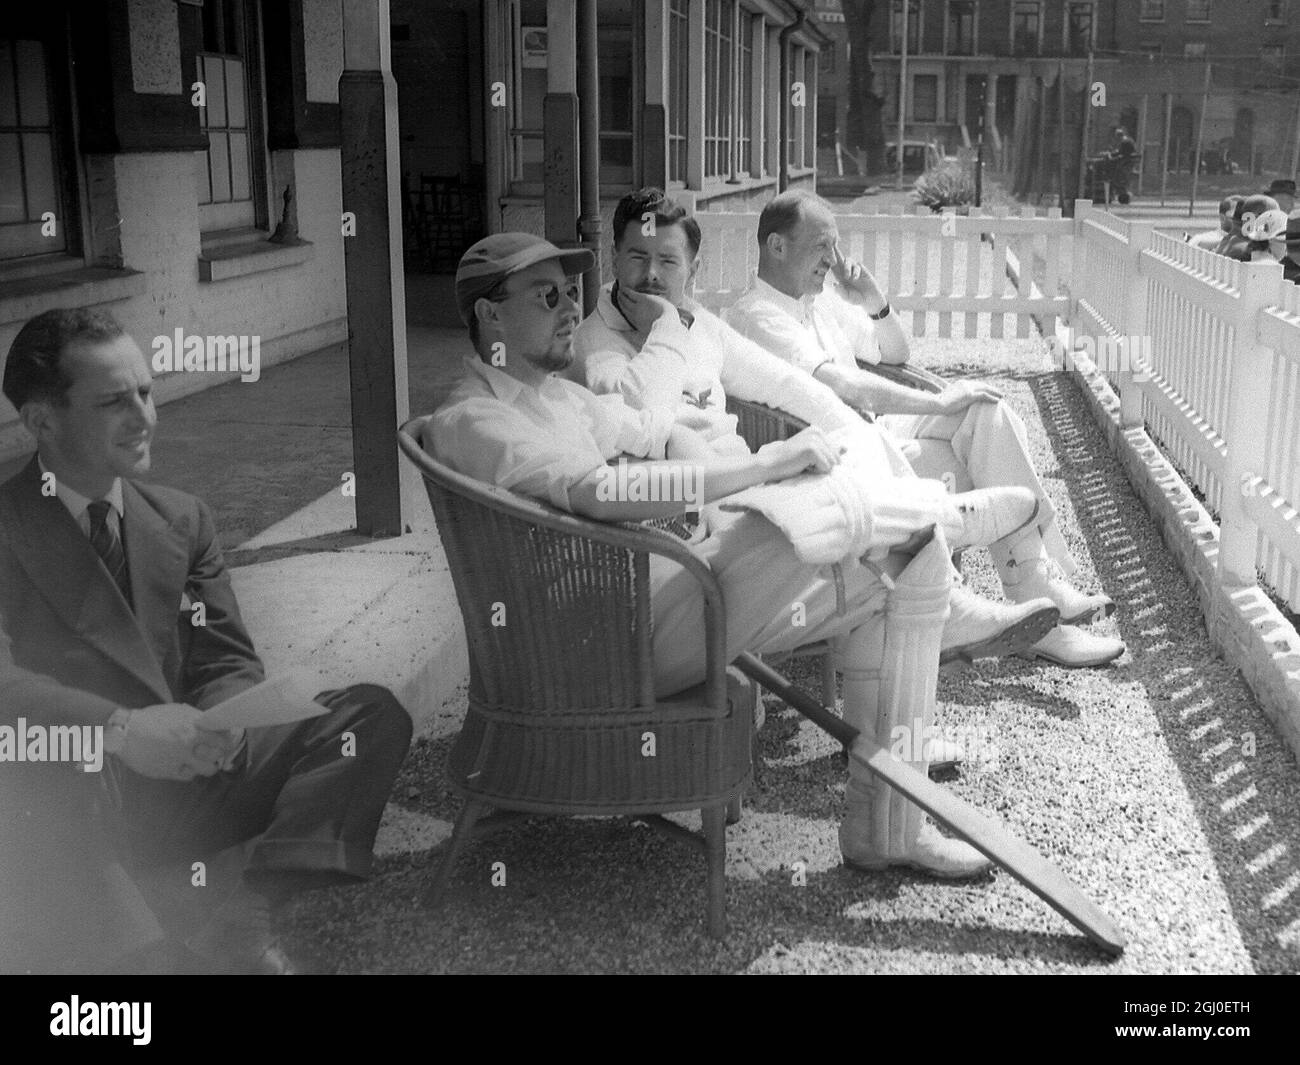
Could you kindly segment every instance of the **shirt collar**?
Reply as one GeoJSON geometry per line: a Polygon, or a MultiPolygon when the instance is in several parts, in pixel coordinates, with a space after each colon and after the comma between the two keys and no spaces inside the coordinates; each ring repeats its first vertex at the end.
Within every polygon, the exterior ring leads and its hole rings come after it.
{"type": "Polygon", "coordinates": [[[623,332],[635,332],[634,328],[620,309],[614,304],[612,296],[612,282],[603,286],[600,292],[596,310],[604,324],[614,331],[623,332]]]}
{"type": "MultiPolygon", "coordinates": [[[[613,282],[602,287],[595,312],[607,326],[614,331],[634,333],[637,331],[613,300],[612,295],[613,282]]],[[[697,301],[688,294],[684,299],[683,304],[679,309],[697,316],[701,309],[697,301]]]]}
{"type": "MultiPolygon", "coordinates": [[[[78,519],[88,508],[94,500],[81,494],[56,477],[55,482],[56,496],[62,501],[74,518],[78,519]]],[[[118,515],[120,522],[124,515],[123,493],[121,478],[115,478],[109,491],[101,498],[110,503],[118,515]]],[[[38,465],[43,476],[48,472],[38,453],[38,465]]]]}
{"type": "Polygon", "coordinates": [[[475,375],[484,382],[495,397],[508,404],[515,404],[526,391],[540,396],[562,386],[559,379],[553,374],[548,375],[540,389],[535,389],[497,367],[485,362],[476,355],[465,357],[464,362],[468,373],[475,375]]]}
{"type": "Polygon", "coordinates": [[[794,298],[779,290],[755,274],[753,280],[753,288],[765,298],[775,303],[778,307],[802,322],[806,320],[812,309],[815,294],[806,295],[800,298],[794,298]]]}

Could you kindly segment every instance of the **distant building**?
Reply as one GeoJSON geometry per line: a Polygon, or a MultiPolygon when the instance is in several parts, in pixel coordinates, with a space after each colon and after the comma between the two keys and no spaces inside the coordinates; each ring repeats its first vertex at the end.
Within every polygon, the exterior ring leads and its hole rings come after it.
{"type": "MultiPolygon", "coordinates": [[[[1106,86],[1106,103],[1089,115],[1088,153],[1104,149],[1111,126],[1124,124],[1141,144],[1144,175],[1158,174],[1167,142],[1171,169],[1189,170],[1195,149],[1207,61],[1212,67],[1212,93],[1202,151],[1225,153],[1244,169],[1289,173],[1296,143],[1300,85],[1300,4],[1293,0],[1130,0],[1119,4],[1095,0],[908,0],[906,137],[940,142],[949,150],[975,142],[983,129],[990,158],[1040,190],[1059,185],[1061,144],[1065,145],[1066,188],[1075,188],[1081,133],[1082,99],[1092,52],[1092,83],[1106,86]],[[1066,88],[1063,131],[1055,80],[1064,71],[1066,88]]],[[[843,139],[848,108],[849,44],[843,9],[855,0],[816,0],[816,14],[831,43],[822,50],[819,110],[823,151],[843,139]]],[[[895,140],[904,0],[877,0],[870,25],[876,92],[884,98],[885,140],[895,140]]]]}

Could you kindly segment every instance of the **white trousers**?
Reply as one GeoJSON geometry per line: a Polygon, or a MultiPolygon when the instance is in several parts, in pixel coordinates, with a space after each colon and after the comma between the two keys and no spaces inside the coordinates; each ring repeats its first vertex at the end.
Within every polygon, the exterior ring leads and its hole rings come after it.
{"type": "MultiPolygon", "coordinates": [[[[885,610],[887,590],[874,570],[860,565],[842,567],[842,581],[828,568],[800,562],[788,540],[765,518],[753,512],[717,512],[709,507],[710,534],[693,548],[710,563],[722,586],[726,613],[726,650],[728,662],[744,650],[758,653],[785,651],[849,632],[885,610]]],[[[697,580],[670,560],[652,555],[650,566],[654,623],[654,647],[657,694],[662,697],[702,682],[705,676],[703,597],[697,580]]]]}
{"type": "Polygon", "coordinates": [[[917,475],[946,481],[954,492],[1001,486],[1015,486],[1030,489],[1040,501],[1038,526],[1046,552],[1069,576],[1076,568],[1058,526],[1055,511],[1029,455],[1026,430],[1022,419],[1004,401],[974,403],[958,415],[889,415],[879,418],[876,423],[898,441],[917,475]]]}

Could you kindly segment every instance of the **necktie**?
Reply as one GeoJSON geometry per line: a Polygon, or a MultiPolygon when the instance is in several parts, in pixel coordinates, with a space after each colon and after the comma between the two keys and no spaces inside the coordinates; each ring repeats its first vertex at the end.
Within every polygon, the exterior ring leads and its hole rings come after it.
{"type": "Polygon", "coordinates": [[[108,523],[107,519],[111,504],[103,499],[89,504],[88,511],[90,522],[90,537],[91,543],[128,604],[132,603],[126,559],[122,543],[115,530],[108,523]]]}

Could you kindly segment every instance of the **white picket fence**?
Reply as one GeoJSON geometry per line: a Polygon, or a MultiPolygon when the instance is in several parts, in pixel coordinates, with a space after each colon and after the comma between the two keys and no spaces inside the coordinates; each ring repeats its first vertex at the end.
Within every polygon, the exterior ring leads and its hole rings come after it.
{"type": "MultiPolygon", "coordinates": [[[[882,214],[836,214],[844,254],[866,266],[875,276],[896,312],[901,312],[912,335],[954,336],[954,315],[957,319],[958,336],[1008,336],[1027,337],[1034,333],[1036,317],[1049,331],[1068,310],[1068,298],[1059,292],[1059,268],[1065,260],[1062,243],[1072,236],[1075,226],[1054,207],[1040,215],[1030,206],[1013,215],[1003,208],[985,212],[973,207],[969,215],[935,214],[923,206],[905,214],[901,206],[882,214]]],[[[757,266],[757,213],[702,212],[696,215],[702,230],[702,264],[696,282],[696,298],[715,310],[729,305],[743,292],[757,266]]]]}
{"type": "Polygon", "coordinates": [[[1284,281],[1279,263],[1241,263],[1153,231],[1149,224],[1125,222],[1082,201],[1076,204],[1073,262],[1069,273],[1074,332],[1106,356],[1096,360],[1120,398],[1124,426],[1145,427],[1220,517],[1220,577],[1231,585],[1255,585],[1257,571],[1293,610],[1300,610],[1300,360],[1300,286],[1284,281]],[[1150,367],[1133,366],[1122,346],[1103,343],[1117,337],[1131,338],[1150,361],[1150,367]]]}

